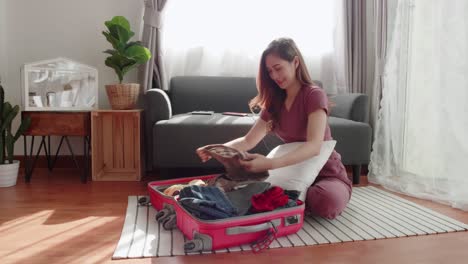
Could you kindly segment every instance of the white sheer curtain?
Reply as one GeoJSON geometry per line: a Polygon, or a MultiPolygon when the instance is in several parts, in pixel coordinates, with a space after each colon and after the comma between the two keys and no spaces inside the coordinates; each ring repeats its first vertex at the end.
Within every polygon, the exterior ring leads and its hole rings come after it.
{"type": "Polygon", "coordinates": [[[383,95],[371,160],[369,178],[371,182],[381,184],[387,188],[418,197],[445,203],[457,208],[468,210],[468,56],[468,0],[399,0],[397,14],[385,69],[383,95]]]}
{"type": "Polygon", "coordinates": [[[335,67],[344,67],[344,62],[336,62],[334,44],[337,6],[340,1],[304,0],[281,1],[277,0],[196,0],[174,0],[168,2],[165,12],[162,43],[162,51],[165,58],[164,62],[165,80],[170,80],[171,76],[192,75],[231,76],[256,76],[261,53],[272,40],[279,37],[289,37],[294,39],[304,57],[312,78],[321,80],[329,94],[337,93],[335,67]]]}

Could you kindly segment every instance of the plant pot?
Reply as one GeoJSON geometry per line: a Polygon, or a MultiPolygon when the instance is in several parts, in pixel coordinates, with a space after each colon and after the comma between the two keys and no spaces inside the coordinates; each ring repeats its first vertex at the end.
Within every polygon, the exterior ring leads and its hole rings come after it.
{"type": "Polygon", "coordinates": [[[134,109],[136,106],[140,89],[140,85],[136,83],[130,83],[128,84],[119,84],[105,85],[107,94],[108,96],[109,102],[113,110],[125,110],[134,109]]]}
{"type": "Polygon", "coordinates": [[[12,164],[0,164],[0,187],[10,187],[16,185],[18,176],[19,166],[20,162],[18,160],[14,160],[12,164]]]}

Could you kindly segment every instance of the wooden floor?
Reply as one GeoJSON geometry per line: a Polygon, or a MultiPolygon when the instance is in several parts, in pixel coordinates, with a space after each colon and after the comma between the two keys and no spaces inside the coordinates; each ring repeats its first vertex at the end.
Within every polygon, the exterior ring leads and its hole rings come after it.
{"type": "MultiPolygon", "coordinates": [[[[353,242],[305,247],[269,250],[259,254],[247,253],[215,254],[196,256],[153,258],[111,261],[111,257],[119,238],[123,225],[128,195],[146,194],[146,183],[156,178],[148,178],[141,182],[90,182],[82,185],[79,180],[79,171],[72,169],[55,169],[53,173],[37,168],[30,184],[25,184],[21,175],[17,186],[0,189],[0,263],[112,263],[116,264],[137,263],[253,263],[380,263],[468,263],[468,232],[368,241],[353,242]]],[[[468,213],[428,201],[409,198],[408,199],[447,215],[468,224],[468,213]]],[[[362,177],[362,185],[366,185],[366,178],[362,177]]]]}

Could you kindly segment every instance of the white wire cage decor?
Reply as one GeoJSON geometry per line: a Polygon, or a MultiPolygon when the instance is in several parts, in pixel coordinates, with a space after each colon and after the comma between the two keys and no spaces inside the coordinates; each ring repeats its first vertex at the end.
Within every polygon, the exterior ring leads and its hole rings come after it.
{"type": "Polygon", "coordinates": [[[23,65],[21,69],[22,87],[22,105],[24,110],[29,111],[78,111],[98,109],[98,72],[96,68],[62,57],[58,58],[29,63],[23,65]]]}

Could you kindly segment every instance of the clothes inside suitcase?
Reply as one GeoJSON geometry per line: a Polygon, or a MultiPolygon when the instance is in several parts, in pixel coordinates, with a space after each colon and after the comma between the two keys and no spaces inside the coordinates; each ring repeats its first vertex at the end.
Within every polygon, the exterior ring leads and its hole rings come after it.
{"type": "MultiPolygon", "coordinates": [[[[226,192],[216,192],[221,188],[213,186],[187,185],[197,179],[208,181],[212,180],[221,175],[211,175],[207,176],[187,178],[167,181],[153,182],[149,183],[148,187],[152,204],[158,211],[156,219],[167,229],[178,227],[188,239],[184,246],[186,252],[192,252],[204,250],[215,250],[250,243],[253,251],[257,252],[268,246],[274,238],[295,233],[302,227],[304,214],[304,205],[302,201],[298,200],[294,203],[284,207],[272,208],[270,203],[271,197],[262,197],[268,190],[273,195],[277,195],[282,191],[264,182],[250,183],[240,188],[226,192]],[[187,188],[182,189],[175,197],[164,193],[167,189],[177,184],[183,185],[187,188]],[[249,197],[257,196],[260,211],[252,209],[252,205],[247,202],[257,203],[256,199],[250,201],[249,197]],[[201,203],[199,198],[205,198],[209,197],[205,204],[200,208],[201,203]]],[[[291,192],[289,198],[293,197],[297,193],[291,192]]]]}

